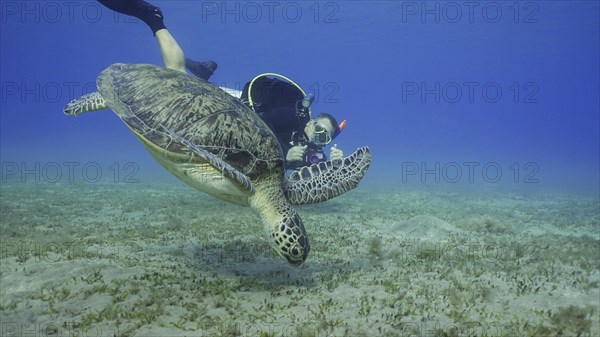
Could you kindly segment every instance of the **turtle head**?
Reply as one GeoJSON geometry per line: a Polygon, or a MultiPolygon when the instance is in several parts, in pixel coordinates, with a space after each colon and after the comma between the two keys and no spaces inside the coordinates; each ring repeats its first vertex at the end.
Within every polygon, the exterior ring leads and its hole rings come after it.
{"type": "Polygon", "coordinates": [[[296,266],[302,264],[306,259],[310,250],[308,239],[302,220],[294,210],[291,214],[281,217],[277,223],[270,224],[270,233],[275,249],[281,257],[285,259],[291,264],[296,266]]]}
{"type": "Polygon", "coordinates": [[[306,259],[310,249],[308,237],[303,222],[296,211],[284,195],[281,186],[281,177],[272,174],[270,183],[267,179],[254,184],[256,192],[249,200],[252,207],[260,214],[263,224],[268,235],[271,239],[272,245],[279,255],[293,265],[297,266],[303,263],[306,259]]]}

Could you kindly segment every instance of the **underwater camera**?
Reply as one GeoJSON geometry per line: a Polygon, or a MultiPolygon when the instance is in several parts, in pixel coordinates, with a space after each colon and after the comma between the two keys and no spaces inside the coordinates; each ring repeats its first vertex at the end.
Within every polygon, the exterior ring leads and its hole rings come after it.
{"type": "Polygon", "coordinates": [[[316,144],[309,142],[304,132],[300,132],[294,131],[291,138],[292,138],[291,144],[295,146],[306,146],[304,154],[304,163],[309,166],[320,162],[325,159],[324,151],[323,151],[322,147],[316,144]]]}
{"type": "Polygon", "coordinates": [[[324,153],[321,147],[318,146],[314,144],[307,144],[307,148],[305,154],[305,164],[310,165],[318,163],[324,159],[324,153]]]}

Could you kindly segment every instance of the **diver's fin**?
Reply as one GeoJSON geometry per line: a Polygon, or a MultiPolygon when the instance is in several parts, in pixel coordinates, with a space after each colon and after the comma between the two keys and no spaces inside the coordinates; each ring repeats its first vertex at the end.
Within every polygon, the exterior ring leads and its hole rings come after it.
{"type": "Polygon", "coordinates": [[[207,81],[212,75],[219,65],[215,62],[210,60],[203,62],[194,61],[190,59],[186,58],[185,63],[186,68],[196,76],[203,79],[207,81]]]}
{"type": "Polygon", "coordinates": [[[163,13],[159,7],[154,6],[147,2],[142,0],[97,0],[102,4],[113,11],[138,18],[147,24],[155,35],[158,30],[165,29],[163,13]]]}

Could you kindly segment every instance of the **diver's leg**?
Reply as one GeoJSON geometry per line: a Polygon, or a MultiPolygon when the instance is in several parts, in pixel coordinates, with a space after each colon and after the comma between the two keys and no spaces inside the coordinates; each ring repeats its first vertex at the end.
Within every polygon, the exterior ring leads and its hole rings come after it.
{"type": "Polygon", "coordinates": [[[185,59],[183,51],[173,37],[166,28],[164,24],[164,18],[161,9],[146,2],[141,0],[97,0],[101,3],[112,10],[120,13],[138,18],[147,24],[151,29],[158,41],[165,66],[171,69],[183,72],[185,73],[185,59]]]}
{"type": "Polygon", "coordinates": [[[170,69],[176,70],[181,72],[186,73],[185,68],[185,58],[184,53],[182,49],[167,29],[161,29],[155,33],[156,37],[158,41],[165,66],[170,69]]]}

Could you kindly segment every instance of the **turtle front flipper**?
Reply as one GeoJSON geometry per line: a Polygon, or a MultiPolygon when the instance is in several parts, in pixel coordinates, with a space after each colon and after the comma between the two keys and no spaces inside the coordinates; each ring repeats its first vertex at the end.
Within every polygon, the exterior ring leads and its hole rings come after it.
{"type": "Polygon", "coordinates": [[[182,137],[167,128],[163,127],[163,128],[175,141],[184,145],[190,149],[196,154],[201,157],[214,168],[220,172],[227,178],[235,182],[250,195],[254,195],[255,191],[254,187],[250,178],[229,164],[210,152],[182,137]]]}
{"type": "Polygon", "coordinates": [[[105,103],[104,99],[99,92],[94,92],[83,96],[68,103],[63,110],[66,115],[78,115],[85,112],[107,109],[108,107],[105,103]]]}
{"type": "Polygon", "coordinates": [[[284,183],[284,192],[286,196],[291,203],[296,205],[318,203],[331,199],[357,187],[370,165],[371,161],[371,153],[369,147],[363,147],[358,149],[351,155],[343,159],[323,162],[304,167],[292,173],[284,183]]]}

